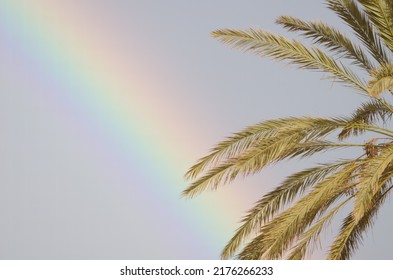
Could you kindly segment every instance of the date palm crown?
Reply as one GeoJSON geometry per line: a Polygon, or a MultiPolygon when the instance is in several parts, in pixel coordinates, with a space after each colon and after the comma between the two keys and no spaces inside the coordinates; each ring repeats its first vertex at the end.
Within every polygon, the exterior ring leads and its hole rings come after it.
{"type": "Polygon", "coordinates": [[[357,149],[358,153],[354,158],[333,161],[302,170],[287,177],[273,191],[266,193],[244,217],[240,226],[222,252],[221,258],[256,259],[303,259],[312,251],[322,232],[337,213],[349,207],[350,211],[343,220],[337,236],[331,244],[327,255],[327,259],[349,259],[360,244],[364,233],[371,226],[378,211],[393,187],[393,131],[388,126],[393,113],[391,102],[393,85],[393,0],[327,0],[326,5],[348,26],[356,37],[349,37],[339,30],[319,21],[304,21],[294,17],[282,16],[277,19],[277,23],[287,30],[298,34],[305,40],[311,41],[310,48],[300,40],[290,39],[258,29],[237,30],[223,29],[214,31],[211,35],[226,44],[243,51],[289,63],[303,69],[322,71],[332,79],[352,88],[368,98],[350,116],[325,118],[319,117],[290,117],[268,120],[250,126],[218,143],[209,154],[201,158],[188,171],[185,176],[191,183],[182,194],[187,197],[193,197],[206,190],[213,190],[239,176],[255,174],[270,164],[293,158],[304,158],[336,149],[357,149]],[[366,141],[357,140],[359,136],[366,137],[366,141]]]}

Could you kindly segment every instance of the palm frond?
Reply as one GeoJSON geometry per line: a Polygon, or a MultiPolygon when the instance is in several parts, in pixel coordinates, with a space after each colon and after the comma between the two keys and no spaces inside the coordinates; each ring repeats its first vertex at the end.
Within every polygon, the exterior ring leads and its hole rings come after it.
{"type": "Polygon", "coordinates": [[[393,89],[393,76],[388,76],[390,77],[384,77],[377,81],[374,81],[370,82],[369,94],[373,97],[379,97],[383,92],[388,91],[393,89]]]}
{"type": "Polygon", "coordinates": [[[299,118],[291,117],[289,118],[276,119],[264,121],[248,127],[219,143],[212,149],[210,154],[200,159],[196,164],[191,167],[185,175],[186,179],[193,179],[200,175],[209,167],[224,159],[230,159],[238,156],[251,147],[255,146],[260,140],[274,137],[281,133],[296,133],[304,129],[310,131],[312,130],[319,131],[321,136],[331,131],[330,126],[342,125],[346,120],[329,120],[314,118],[299,118]]]}
{"type": "Polygon", "coordinates": [[[225,247],[221,255],[221,258],[226,259],[231,257],[235,254],[246,239],[253,233],[258,231],[262,225],[266,223],[281,209],[293,201],[298,195],[303,193],[310,187],[316,184],[332,173],[342,166],[346,165],[351,161],[344,161],[334,164],[327,164],[307,169],[288,176],[276,189],[268,193],[260,200],[255,205],[242,220],[242,225],[237,230],[235,234],[225,247]]]}
{"type": "Polygon", "coordinates": [[[353,0],[327,0],[327,7],[336,13],[354,32],[361,41],[368,49],[370,53],[378,63],[382,64],[388,64],[390,60],[378,35],[369,19],[353,0]]]}
{"type": "Polygon", "coordinates": [[[335,79],[349,86],[353,87],[361,93],[368,93],[364,82],[347,67],[341,63],[336,61],[330,57],[321,50],[315,47],[308,48],[298,41],[294,40],[290,40],[284,37],[266,32],[259,29],[251,29],[243,31],[239,30],[222,29],[213,32],[212,35],[217,38],[222,42],[244,51],[253,53],[257,55],[271,57],[280,61],[287,61],[292,64],[296,65],[301,69],[318,70],[326,72],[331,74],[330,78],[335,79]]]}
{"type": "Polygon", "coordinates": [[[355,64],[366,70],[370,70],[374,68],[367,56],[360,47],[354,44],[348,37],[338,30],[327,25],[321,22],[306,22],[297,18],[286,16],[282,16],[277,19],[277,23],[283,26],[290,31],[294,31],[299,32],[307,38],[313,39],[313,43],[319,44],[323,46],[337,54],[342,55],[346,58],[351,60],[355,64]]]}
{"type": "Polygon", "coordinates": [[[364,232],[371,226],[376,215],[393,186],[389,186],[388,184],[385,184],[384,188],[373,197],[371,207],[363,215],[360,219],[356,219],[352,212],[345,218],[340,231],[330,248],[329,253],[327,258],[333,260],[338,260],[349,259],[353,253],[358,247],[362,240],[364,232]]]}
{"type": "Polygon", "coordinates": [[[193,179],[200,175],[203,172],[210,166],[223,159],[224,158],[232,158],[240,154],[244,151],[248,149],[255,141],[261,137],[268,137],[271,133],[273,136],[276,132],[277,128],[274,124],[264,122],[246,128],[242,131],[234,134],[234,135],[219,143],[212,149],[208,155],[200,159],[196,164],[189,168],[185,176],[186,179],[193,179]]]}
{"type": "MultiPolygon", "coordinates": [[[[265,121],[249,127],[220,143],[212,149],[212,152],[198,161],[195,165],[190,168],[185,177],[191,180],[204,173],[208,168],[213,167],[205,176],[195,182],[182,193],[186,196],[192,196],[203,190],[208,186],[207,182],[216,174],[224,174],[225,170],[228,170],[235,165],[234,159],[239,158],[248,151],[262,146],[264,141],[267,143],[278,140],[282,137],[290,138],[291,137],[298,137],[298,142],[308,135],[315,138],[329,134],[332,130],[345,126],[345,121],[337,119],[309,118],[311,117],[297,118],[287,118],[265,121]]],[[[215,187],[221,180],[216,180],[215,187]]],[[[290,145],[293,143],[286,143],[290,145]]]]}
{"type": "Polygon", "coordinates": [[[329,141],[323,140],[318,140],[316,141],[308,141],[304,143],[299,143],[292,152],[288,154],[289,155],[284,158],[291,158],[300,157],[302,158],[309,157],[319,152],[324,152],[332,149],[353,148],[357,147],[358,148],[364,148],[365,146],[364,144],[348,143],[337,143],[329,141]]]}
{"type": "MultiPolygon", "coordinates": [[[[266,121],[257,125],[260,129],[258,133],[255,126],[251,127],[247,130],[235,135],[232,142],[225,141],[214,148],[211,154],[203,158],[193,167],[189,171],[189,173],[200,175],[208,168],[205,174],[193,182],[183,193],[184,196],[191,197],[209,188],[216,189],[220,183],[227,183],[235,179],[238,174],[247,175],[256,173],[269,164],[288,158],[292,158],[298,156],[309,156],[321,151],[337,148],[360,146],[357,144],[334,143],[326,141],[320,141],[319,138],[324,137],[333,131],[348,126],[347,120],[338,118],[334,119],[304,117],[302,118],[290,118],[266,121]],[[259,138],[249,136],[254,135],[258,134],[259,138]],[[244,138],[237,137],[244,134],[244,138]]],[[[352,124],[352,126],[358,127],[363,127],[362,124],[352,124]]],[[[364,126],[365,130],[373,129],[369,126],[364,126]]]]}
{"type": "Polygon", "coordinates": [[[372,206],[373,198],[380,190],[385,184],[393,176],[390,169],[386,177],[386,170],[388,167],[393,165],[393,144],[388,144],[383,148],[379,154],[370,158],[365,165],[360,178],[359,189],[355,196],[355,200],[353,210],[353,217],[357,223],[364,215],[372,206]]]}
{"type": "Polygon", "coordinates": [[[299,156],[304,157],[312,155],[318,152],[337,148],[363,146],[358,144],[333,143],[328,141],[324,141],[318,140],[336,130],[346,128],[354,131],[358,130],[375,132],[384,135],[393,136],[393,131],[383,128],[362,123],[349,123],[347,119],[343,118],[314,118],[310,117],[296,118],[287,118],[263,122],[257,125],[260,130],[255,127],[249,127],[250,131],[247,130],[235,135],[232,142],[225,141],[214,148],[211,154],[203,158],[193,167],[189,170],[189,174],[196,175],[201,175],[201,177],[193,182],[187,189],[183,191],[183,196],[192,197],[207,189],[216,189],[220,184],[230,182],[236,178],[239,174],[248,175],[258,172],[263,168],[268,165],[285,159],[299,156]],[[260,137],[251,137],[249,136],[258,134],[260,137]],[[243,134],[245,139],[238,136],[243,134]]]}
{"type": "Polygon", "coordinates": [[[237,157],[228,159],[224,161],[216,167],[210,169],[208,173],[192,183],[188,189],[186,189],[184,195],[191,197],[201,192],[207,188],[216,189],[218,185],[228,183],[235,179],[240,174],[244,176],[256,173],[269,164],[277,162],[287,158],[292,158],[298,156],[304,157],[313,155],[313,154],[330,149],[353,147],[363,147],[362,144],[339,144],[326,141],[309,141],[302,144],[302,139],[306,137],[308,131],[303,131],[298,133],[286,134],[280,134],[276,137],[270,138],[259,142],[257,146],[249,149],[237,157]]]}
{"type": "Polygon", "coordinates": [[[288,258],[290,260],[300,260],[305,258],[307,252],[311,253],[310,249],[310,245],[316,242],[320,235],[322,231],[336,214],[339,211],[350,201],[351,197],[345,200],[337,206],[332,209],[329,213],[322,218],[317,221],[313,226],[301,235],[300,239],[292,249],[290,254],[288,258]]]}
{"type": "Polygon", "coordinates": [[[276,259],[281,257],[290,247],[295,239],[301,235],[307,227],[311,225],[318,214],[323,214],[329,207],[333,203],[341,196],[349,190],[353,188],[352,180],[363,163],[360,161],[355,161],[348,164],[325,179],[314,187],[309,193],[304,196],[291,207],[274,218],[261,228],[260,233],[253,241],[248,244],[239,255],[239,259],[276,259]]]}
{"type": "Polygon", "coordinates": [[[373,97],[379,98],[382,93],[393,89],[393,65],[383,65],[377,69],[373,70],[370,74],[371,78],[368,84],[369,95],[373,97]]]}
{"type": "Polygon", "coordinates": [[[307,46],[300,41],[287,38],[258,29],[237,30],[225,29],[215,31],[211,34],[222,42],[240,50],[286,62],[299,68],[325,72],[329,78],[352,87],[360,93],[369,97],[350,117],[344,118],[291,117],[265,121],[248,127],[217,144],[208,155],[198,160],[187,172],[185,178],[192,181],[189,187],[183,192],[183,196],[192,197],[208,189],[215,190],[222,184],[228,183],[240,176],[246,176],[258,172],[268,165],[287,159],[308,157],[334,149],[343,148],[362,148],[359,158],[320,165],[301,171],[287,177],[277,188],[263,196],[242,220],[241,225],[221,253],[223,259],[233,257],[236,253],[239,259],[276,259],[286,257],[293,259],[302,259],[312,251],[322,232],[334,217],[348,202],[354,200],[351,212],[344,220],[339,234],[331,246],[328,259],[348,259],[360,243],[364,232],[371,225],[376,214],[393,185],[393,131],[385,125],[393,116],[393,106],[380,96],[387,91],[393,94],[393,0],[326,0],[328,8],[336,13],[352,30],[360,41],[360,46],[339,30],[319,21],[304,21],[295,17],[281,16],[276,22],[291,32],[298,32],[303,38],[311,40],[311,46],[307,46]],[[351,136],[369,136],[370,132],[379,135],[363,144],[341,142],[351,136]],[[358,66],[365,71],[359,76],[348,66],[358,66]],[[363,81],[364,74],[368,74],[367,82],[363,81]],[[332,142],[332,137],[337,137],[338,142],[332,142]]]}
{"type": "Polygon", "coordinates": [[[355,136],[363,133],[366,131],[360,126],[354,126],[350,124],[357,124],[361,123],[369,125],[374,125],[376,122],[381,121],[384,123],[390,119],[393,115],[393,108],[382,99],[372,99],[360,105],[348,120],[348,126],[343,128],[343,130],[339,133],[338,138],[339,140],[343,140],[353,135],[355,136]]]}
{"type": "Polygon", "coordinates": [[[391,9],[391,4],[387,3],[391,0],[359,0],[366,12],[370,20],[371,20],[378,31],[379,35],[384,41],[387,47],[393,52],[393,18],[391,14],[390,15],[391,9]]]}

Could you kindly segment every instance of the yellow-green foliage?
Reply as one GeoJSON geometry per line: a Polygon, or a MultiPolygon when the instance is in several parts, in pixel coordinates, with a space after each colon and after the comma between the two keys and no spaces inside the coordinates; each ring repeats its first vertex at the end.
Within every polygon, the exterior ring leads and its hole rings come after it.
{"type": "Polygon", "coordinates": [[[296,32],[311,44],[310,48],[301,41],[290,39],[258,29],[237,30],[223,29],[212,32],[213,36],[224,43],[240,50],[295,65],[301,69],[316,70],[329,74],[330,78],[336,80],[366,96],[367,100],[348,117],[321,118],[311,117],[291,117],[264,121],[248,127],[219,143],[204,157],[188,170],[185,177],[192,182],[182,195],[192,197],[208,189],[212,190],[235,179],[240,175],[250,175],[258,172],[270,164],[290,158],[303,158],[334,149],[357,149],[358,157],[351,159],[335,161],[297,172],[289,176],[274,190],[264,195],[244,217],[241,225],[223,250],[221,258],[258,259],[303,259],[312,251],[323,230],[340,210],[349,203],[353,209],[343,221],[341,228],[327,255],[327,259],[348,259],[359,246],[364,232],[370,227],[377,212],[392,188],[393,160],[393,131],[385,127],[393,114],[393,109],[388,100],[393,87],[393,0],[327,0],[327,7],[338,15],[351,29],[357,38],[357,42],[342,32],[319,21],[307,22],[293,17],[281,16],[275,21],[289,31],[296,32]],[[368,137],[372,133],[373,139],[354,141],[355,137],[361,135],[368,137]]]}

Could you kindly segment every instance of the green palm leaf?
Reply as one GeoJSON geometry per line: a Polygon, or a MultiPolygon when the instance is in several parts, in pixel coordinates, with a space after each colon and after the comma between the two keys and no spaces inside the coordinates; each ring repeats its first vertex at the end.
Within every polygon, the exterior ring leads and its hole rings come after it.
{"type": "Polygon", "coordinates": [[[371,78],[369,82],[368,87],[369,95],[373,97],[379,98],[382,93],[388,91],[392,90],[393,86],[393,65],[382,65],[380,68],[372,70],[370,74],[371,78]]]}
{"type": "Polygon", "coordinates": [[[376,32],[372,24],[364,13],[359,8],[355,1],[351,0],[327,0],[327,7],[336,13],[354,32],[361,41],[368,49],[370,53],[375,59],[375,60],[381,64],[385,64],[391,62],[385,50],[382,42],[380,38],[376,32]]]}
{"type": "Polygon", "coordinates": [[[363,134],[365,131],[364,127],[352,125],[361,123],[369,125],[373,125],[380,121],[385,124],[389,120],[390,120],[393,114],[393,108],[387,103],[382,99],[372,99],[360,105],[348,120],[348,125],[339,133],[338,138],[339,140],[343,140],[351,136],[355,136],[363,134]]]}
{"type": "Polygon", "coordinates": [[[327,25],[321,22],[306,22],[296,18],[287,16],[280,16],[276,22],[280,24],[290,31],[295,31],[299,32],[306,37],[312,39],[314,43],[319,44],[325,47],[329,50],[351,60],[355,64],[360,66],[366,70],[370,70],[374,68],[367,55],[361,48],[353,43],[348,37],[338,30],[327,25]]]}
{"type": "Polygon", "coordinates": [[[239,228],[223,250],[221,257],[225,259],[232,257],[237,252],[244,241],[252,234],[258,231],[262,225],[266,223],[279,211],[294,200],[299,195],[305,192],[310,187],[325,179],[327,176],[341,167],[348,164],[351,161],[346,161],[335,164],[327,164],[307,169],[291,175],[285,180],[274,190],[268,193],[259,201],[256,204],[242,220],[243,224],[239,228]]]}
{"type": "Polygon", "coordinates": [[[334,148],[353,147],[363,145],[351,144],[339,144],[326,141],[319,141],[319,139],[328,135],[332,132],[346,127],[357,128],[384,134],[391,132],[384,129],[360,123],[348,123],[346,119],[341,118],[331,119],[305,117],[303,118],[292,118],[272,120],[253,126],[231,138],[233,141],[225,141],[219,144],[215,147],[210,155],[205,157],[195,165],[187,172],[188,176],[194,176],[201,175],[213,163],[213,168],[208,169],[206,173],[192,183],[183,193],[184,196],[192,197],[207,189],[216,189],[220,184],[230,182],[236,178],[239,174],[246,175],[253,174],[259,171],[264,167],[272,163],[288,158],[292,158],[298,156],[309,156],[315,153],[334,148]],[[259,134],[259,138],[249,136],[259,134]],[[239,145],[242,141],[246,141],[241,144],[242,149],[239,149],[239,145]],[[258,133],[257,126],[260,129],[258,133]],[[239,136],[243,134],[243,138],[239,136]]]}
{"type": "Polygon", "coordinates": [[[245,31],[226,29],[222,29],[213,32],[212,36],[217,38],[223,42],[241,50],[251,52],[258,55],[270,57],[282,61],[287,61],[298,66],[301,69],[320,70],[331,74],[331,78],[337,79],[345,84],[353,87],[360,92],[368,93],[364,82],[348,68],[341,63],[336,61],[316,47],[308,48],[298,41],[294,40],[290,40],[278,35],[273,34],[257,29],[250,29],[245,31]]]}
{"type": "Polygon", "coordinates": [[[349,26],[360,41],[360,46],[342,32],[319,21],[305,21],[292,17],[279,17],[276,22],[291,32],[298,32],[307,39],[311,39],[312,46],[308,47],[299,41],[287,38],[258,29],[239,30],[223,29],[215,31],[212,35],[232,47],[280,61],[286,61],[300,68],[321,71],[329,74],[331,78],[353,88],[368,98],[349,117],[331,118],[309,117],[292,117],[263,121],[234,134],[216,145],[211,151],[188,170],[185,177],[192,181],[189,187],[183,192],[183,196],[192,197],[208,189],[215,189],[241,175],[246,176],[258,172],[270,164],[293,158],[301,159],[340,148],[359,149],[354,159],[319,165],[290,175],[276,188],[262,197],[243,219],[242,223],[222,252],[221,257],[225,259],[235,256],[240,259],[277,259],[286,257],[290,259],[303,259],[312,251],[322,232],[336,215],[350,201],[354,207],[344,220],[340,231],[330,248],[328,259],[348,259],[358,246],[366,229],[371,226],[374,218],[385,198],[392,188],[393,172],[393,132],[387,125],[393,114],[393,107],[389,102],[389,96],[382,98],[384,92],[393,92],[393,1],[383,0],[327,0],[327,7],[334,12],[349,26]],[[343,139],[362,135],[362,144],[343,143],[343,139]],[[361,66],[361,79],[349,66],[361,66]],[[371,134],[374,138],[365,141],[371,134]],[[366,75],[367,85],[363,80],[366,75]]]}
{"type": "Polygon", "coordinates": [[[353,213],[353,217],[356,222],[361,219],[371,206],[373,198],[380,190],[390,178],[389,176],[384,180],[380,181],[387,168],[392,165],[393,161],[393,145],[389,144],[381,151],[379,155],[373,157],[366,163],[362,172],[361,180],[359,186],[359,191],[356,193],[355,198],[353,213]]]}
{"type": "MultiPolygon", "coordinates": [[[[297,137],[299,141],[309,135],[315,138],[324,136],[333,130],[345,126],[345,120],[340,120],[304,117],[306,118],[288,118],[265,121],[249,127],[220,143],[212,149],[211,153],[200,160],[193,166],[189,170],[186,174],[186,178],[192,179],[202,174],[211,166],[219,165],[220,166],[212,170],[206,175],[192,184],[183,194],[187,196],[192,196],[204,190],[213,181],[213,188],[218,185],[223,178],[230,179],[230,177],[225,177],[225,172],[231,168],[235,167],[235,159],[239,158],[251,150],[255,150],[256,147],[262,148],[265,141],[265,146],[284,137],[288,139],[297,137]],[[216,180],[212,181],[213,176],[216,180]]],[[[275,157],[267,157],[264,163],[268,164],[277,159],[278,159],[277,152],[275,157]]],[[[286,150],[278,145],[276,147],[281,149],[282,155],[284,155],[286,150]]],[[[287,143],[287,148],[291,148],[291,143],[287,143]]],[[[275,150],[273,145],[270,150],[275,150]]]]}
{"type": "Polygon", "coordinates": [[[390,0],[358,0],[363,6],[368,16],[378,31],[380,36],[384,41],[387,47],[393,52],[393,18],[391,12],[391,5],[390,0]]]}
{"type": "Polygon", "coordinates": [[[357,249],[362,239],[362,234],[371,226],[376,215],[381,206],[392,188],[393,186],[385,185],[383,190],[375,195],[372,200],[372,204],[370,209],[362,215],[361,219],[356,219],[351,212],[345,219],[343,223],[339,234],[333,243],[330,248],[329,254],[327,258],[332,260],[345,259],[349,259],[353,253],[355,249],[357,249]]]}
{"type": "Polygon", "coordinates": [[[363,163],[362,161],[355,161],[348,164],[318,184],[306,195],[301,198],[297,203],[274,218],[261,228],[260,233],[253,241],[249,243],[239,255],[239,259],[277,259],[283,256],[286,250],[290,248],[293,242],[314,220],[318,214],[321,214],[328,209],[328,207],[349,190],[353,188],[352,181],[356,175],[356,173],[363,163]]]}
{"type": "Polygon", "coordinates": [[[316,242],[324,228],[341,209],[349,202],[351,198],[348,198],[333,209],[325,216],[317,221],[313,226],[301,235],[300,239],[292,249],[288,259],[293,260],[297,260],[304,259],[308,251],[311,244],[316,242]]]}

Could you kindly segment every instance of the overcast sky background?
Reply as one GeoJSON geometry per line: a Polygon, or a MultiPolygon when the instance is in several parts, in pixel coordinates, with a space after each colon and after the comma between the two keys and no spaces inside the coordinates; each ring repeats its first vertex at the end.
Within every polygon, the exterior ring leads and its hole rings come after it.
{"type": "MultiPolygon", "coordinates": [[[[324,74],[297,70],[291,67],[230,49],[210,37],[210,32],[219,28],[236,28],[259,27],[269,31],[285,34],[274,22],[279,15],[292,15],[304,19],[320,19],[342,28],[339,19],[325,7],[323,1],[177,1],[77,0],[67,1],[14,1],[0,0],[0,128],[4,135],[0,139],[0,259],[217,259],[244,214],[261,195],[274,186],[286,175],[312,163],[287,162],[251,178],[241,179],[213,193],[207,193],[193,200],[180,199],[180,193],[187,185],[182,176],[191,164],[206,153],[216,142],[248,125],[271,118],[306,115],[329,116],[349,114],[363,99],[348,89],[324,79],[324,74]]],[[[388,199],[372,230],[368,232],[364,245],[354,256],[358,259],[392,259],[392,220],[389,215],[390,203],[388,199]]],[[[324,252],[316,252],[312,258],[321,258],[324,252]]],[[[326,236],[328,241],[332,231],[328,230],[326,236]]]]}

